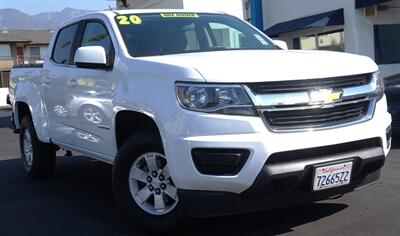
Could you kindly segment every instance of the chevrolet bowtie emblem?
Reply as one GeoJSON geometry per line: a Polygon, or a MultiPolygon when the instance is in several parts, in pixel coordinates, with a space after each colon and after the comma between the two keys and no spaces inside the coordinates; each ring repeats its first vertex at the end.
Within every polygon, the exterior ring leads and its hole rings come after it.
{"type": "Polygon", "coordinates": [[[319,90],[313,90],[309,92],[310,104],[329,104],[341,101],[342,99],[343,91],[341,90],[321,89],[319,90]]]}

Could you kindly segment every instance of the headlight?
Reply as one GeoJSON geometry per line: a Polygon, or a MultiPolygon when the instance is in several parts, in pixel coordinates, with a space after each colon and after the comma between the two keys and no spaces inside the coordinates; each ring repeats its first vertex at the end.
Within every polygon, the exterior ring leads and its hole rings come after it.
{"type": "Polygon", "coordinates": [[[249,97],[241,85],[217,85],[195,84],[188,84],[180,83],[176,85],[177,95],[179,102],[183,108],[194,111],[211,113],[235,115],[256,116],[256,113],[249,97]]]}
{"type": "Polygon", "coordinates": [[[373,82],[374,80],[376,84],[376,89],[377,99],[378,101],[383,97],[384,93],[384,82],[379,71],[378,71],[374,73],[373,72],[372,78],[373,82]]]}

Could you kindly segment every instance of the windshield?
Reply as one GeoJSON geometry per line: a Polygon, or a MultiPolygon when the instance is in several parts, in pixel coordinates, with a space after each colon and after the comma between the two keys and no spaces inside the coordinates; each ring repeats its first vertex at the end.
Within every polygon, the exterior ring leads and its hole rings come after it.
{"type": "Polygon", "coordinates": [[[228,15],[218,14],[173,13],[151,13],[149,14],[135,14],[117,15],[115,18],[130,55],[136,57],[185,53],[228,50],[278,49],[268,38],[237,18],[228,15]]]}

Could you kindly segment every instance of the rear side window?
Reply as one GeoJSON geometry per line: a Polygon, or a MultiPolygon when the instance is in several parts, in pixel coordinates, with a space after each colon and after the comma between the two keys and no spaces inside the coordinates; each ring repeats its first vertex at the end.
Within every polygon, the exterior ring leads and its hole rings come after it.
{"type": "Polygon", "coordinates": [[[76,29],[77,31],[78,24],[74,24],[74,25],[69,26],[62,29],[59,33],[57,37],[52,57],[53,61],[59,64],[69,64],[70,60],[71,51],[75,35],[76,29]]]}

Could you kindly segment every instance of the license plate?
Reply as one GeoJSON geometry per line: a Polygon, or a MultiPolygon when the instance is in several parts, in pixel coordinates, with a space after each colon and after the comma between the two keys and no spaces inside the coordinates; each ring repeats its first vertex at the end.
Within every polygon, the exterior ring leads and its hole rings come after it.
{"type": "Polygon", "coordinates": [[[329,165],[315,168],[313,186],[313,191],[318,191],[341,186],[349,184],[350,182],[352,171],[353,162],[345,162],[347,163],[342,163],[329,165]]]}

